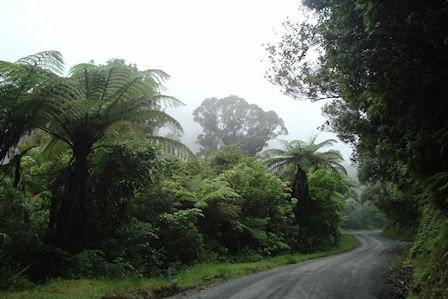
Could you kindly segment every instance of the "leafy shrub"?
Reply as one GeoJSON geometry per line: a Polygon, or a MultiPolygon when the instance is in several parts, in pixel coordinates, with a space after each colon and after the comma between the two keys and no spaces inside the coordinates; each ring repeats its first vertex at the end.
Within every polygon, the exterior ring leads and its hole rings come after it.
{"type": "Polygon", "coordinates": [[[103,251],[97,250],[85,250],[80,253],[70,258],[71,265],[70,270],[71,277],[76,278],[92,278],[104,276],[106,270],[109,263],[105,260],[103,251]]]}
{"type": "Polygon", "coordinates": [[[121,258],[117,258],[112,262],[106,261],[104,252],[97,250],[85,250],[80,253],[70,258],[70,264],[69,273],[71,277],[76,279],[83,278],[121,278],[128,277],[134,274],[134,268],[131,263],[121,258]]]}
{"type": "MultiPolygon", "coordinates": [[[[206,249],[202,251],[198,260],[202,263],[220,263],[229,262],[230,260],[229,255],[228,257],[228,252],[227,248],[223,247],[220,249],[216,250],[206,249]]],[[[217,247],[211,246],[215,249],[217,247]]]]}
{"type": "Polygon", "coordinates": [[[321,169],[316,171],[309,176],[309,184],[310,202],[307,211],[310,225],[303,227],[299,227],[299,250],[303,252],[310,252],[318,250],[325,250],[336,246],[340,239],[339,227],[342,219],[342,213],[345,203],[343,194],[348,188],[340,175],[334,173],[330,173],[325,170],[321,169]]]}
{"type": "Polygon", "coordinates": [[[281,236],[290,236],[288,232],[293,224],[293,214],[292,205],[289,199],[289,187],[277,177],[268,172],[267,168],[253,158],[246,157],[240,160],[238,164],[232,168],[225,171],[218,178],[227,181],[230,185],[241,197],[238,201],[241,211],[240,227],[243,234],[238,236],[241,247],[248,247],[260,253],[270,255],[277,251],[285,250],[290,247],[283,240],[294,241],[286,238],[281,241],[281,236]]]}
{"type": "Polygon", "coordinates": [[[289,252],[292,249],[291,246],[286,243],[274,233],[268,232],[267,237],[264,243],[263,250],[263,254],[266,255],[272,256],[289,252]]]}
{"type": "Polygon", "coordinates": [[[420,298],[446,298],[448,294],[448,216],[446,212],[439,209],[436,204],[430,204],[424,207],[418,233],[415,241],[410,253],[415,268],[413,272],[414,284],[414,292],[418,294],[420,298]]]}
{"type": "MultiPolygon", "coordinates": [[[[117,233],[116,239],[117,237],[115,254],[111,255],[115,258],[122,258],[132,264],[135,269],[136,273],[143,273],[147,275],[153,274],[159,272],[159,268],[163,265],[165,258],[161,252],[156,247],[158,243],[159,236],[157,234],[157,229],[150,224],[136,219],[137,218],[131,218],[131,220],[120,228],[117,233]]],[[[109,255],[115,251],[109,251],[109,255]]]]}
{"type": "Polygon", "coordinates": [[[220,179],[227,181],[230,185],[242,198],[240,202],[243,217],[255,217],[262,218],[271,217],[278,212],[279,208],[286,204],[290,195],[286,184],[277,177],[268,172],[267,168],[253,158],[242,158],[235,167],[226,171],[219,176],[220,179]]]}
{"type": "Polygon", "coordinates": [[[43,244],[38,235],[19,226],[16,226],[14,231],[9,230],[8,234],[3,232],[0,241],[0,262],[1,266],[0,279],[3,282],[1,287],[14,288],[19,288],[31,286],[27,280],[34,282],[43,281],[55,277],[65,275],[64,269],[67,267],[68,254],[59,249],[49,246],[43,244]]]}
{"type": "Polygon", "coordinates": [[[30,220],[30,214],[32,206],[25,199],[22,193],[15,188],[4,186],[0,186],[0,274],[0,288],[19,289],[29,287],[33,283],[45,280],[54,277],[64,275],[63,270],[66,264],[68,255],[63,251],[53,247],[45,245],[42,241],[37,231],[35,231],[30,220]]]}
{"type": "Polygon", "coordinates": [[[247,247],[244,247],[241,251],[241,262],[255,262],[259,261],[263,259],[263,256],[256,251],[247,247]]]}
{"type": "Polygon", "coordinates": [[[109,148],[101,148],[96,150],[90,160],[91,166],[89,172],[90,197],[91,197],[89,210],[90,216],[90,233],[92,242],[91,247],[98,248],[101,242],[106,239],[111,238],[119,228],[129,221],[130,217],[139,208],[135,200],[135,194],[153,186],[151,175],[151,170],[158,167],[158,149],[150,145],[141,148],[137,148],[128,146],[117,146],[109,148]]]}
{"type": "Polygon", "coordinates": [[[165,213],[160,215],[158,221],[158,233],[160,238],[159,243],[160,249],[163,253],[166,259],[166,266],[179,261],[185,264],[190,264],[198,259],[203,249],[203,240],[202,236],[195,225],[199,217],[204,217],[200,209],[193,208],[191,209],[183,210],[170,214],[165,213]]]}
{"type": "Polygon", "coordinates": [[[220,150],[214,152],[210,159],[209,158],[211,168],[218,174],[223,172],[224,170],[229,169],[236,165],[241,158],[243,157],[243,153],[241,148],[239,144],[235,144],[231,145],[225,145],[221,146],[220,150]]]}
{"type": "MultiPolygon", "coordinates": [[[[12,269],[9,264],[3,263],[0,267],[0,289],[5,289],[9,291],[17,291],[33,287],[35,285],[28,278],[24,273],[28,270],[29,266],[22,269],[16,270],[12,269]]],[[[4,260],[3,259],[0,255],[0,260],[4,260]]]]}
{"type": "Polygon", "coordinates": [[[25,273],[30,266],[29,265],[21,269],[14,269],[15,264],[10,258],[5,251],[5,244],[11,242],[10,237],[5,233],[0,233],[0,289],[15,290],[20,290],[28,288],[34,285],[27,277],[25,273]]]}
{"type": "Polygon", "coordinates": [[[27,221],[29,216],[30,208],[30,204],[26,202],[23,193],[15,188],[8,186],[0,186],[0,213],[1,219],[4,219],[4,221],[14,221],[20,223],[27,221]]]}

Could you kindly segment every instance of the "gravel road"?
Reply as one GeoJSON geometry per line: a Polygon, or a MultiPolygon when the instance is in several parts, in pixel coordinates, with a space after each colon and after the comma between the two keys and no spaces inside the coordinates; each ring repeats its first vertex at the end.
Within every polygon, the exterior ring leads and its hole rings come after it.
{"type": "Polygon", "coordinates": [[[400,247],[398,242],[380,237],[378,232],[351,233],[360,242],[360,247],[345,253],[317,259],[240,278],[229,281],[207,288],[197,289],[178,295],[172,298],[258,298],[330,298],[334,299],[341,298],[347,299],[352,298],[356,299],[373,298],[388,298],[383,292],[382,274],[387,263],[391,262],[396,257],[400,247]]]}

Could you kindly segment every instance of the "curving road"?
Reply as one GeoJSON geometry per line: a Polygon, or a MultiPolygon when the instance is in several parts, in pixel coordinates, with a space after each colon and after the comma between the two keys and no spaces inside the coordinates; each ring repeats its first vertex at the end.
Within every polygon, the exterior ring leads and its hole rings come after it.
{"type": "Polygon", "coordinates": [[[378,232],[351,233],[361,245],[357,248],[345,253],[313,260],[236,279],[207,288],[188,292],[172,298],[258,298],[320,298],[333,298],[354,298],[358,299],[371,298],[388,298],[382,293],[383,287],[382,274],[385,269],[386,264],[392,261],[400,247],[397,242],[380,237],[378,232]]]}

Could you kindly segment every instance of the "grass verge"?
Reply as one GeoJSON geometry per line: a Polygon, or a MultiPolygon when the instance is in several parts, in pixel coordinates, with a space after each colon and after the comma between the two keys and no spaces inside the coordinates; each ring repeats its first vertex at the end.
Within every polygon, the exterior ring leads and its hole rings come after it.
{"type": "Polygon", "coordinates": [[[235,278],[262,271],[297,263],[311,259],[341,253],[352,249],[358,246],[356,241],[353,237],[343,234],[340,246],[334,249],[327,251],[308,254],[289,254],[273,257],[268,257],[256,262],[244,263],[216,263],[200,264],[189,267],[174,275],[170,282],[165,278],[155,278],[139,280],[89,280],[85,279],[77,280],[54,280],[44,285],[40,285],[28,290],[20,292],[0,292],[0,298],[48,298],[52,299],[61,298],[79,299],[84,298],[141,298],[162,297],[172,295],[182,290],[204,285],[223,280],[235,278]]]}

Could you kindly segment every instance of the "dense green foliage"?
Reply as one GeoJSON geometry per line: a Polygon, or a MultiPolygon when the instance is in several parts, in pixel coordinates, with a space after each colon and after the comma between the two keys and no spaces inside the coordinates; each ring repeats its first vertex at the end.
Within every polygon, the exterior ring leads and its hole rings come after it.
{"type": "Polygon", "coordinates": [[[155,135],[158,129],[167,125],[180,132],[181,128],[178,122],[163,111],[163,103],[180,104],[179,100],[160,94],[166,74],[157,70],[138,71],[135,65],[128,65],[122,60],[110,60],[106,65],[80,64],[72,68],[67,78],[51,72],[58,69],[62,61],[58,52],[44,52],[15,63],[2,63],[2,120],[4,158],[0,170],[0,289],[22,289],[58,277],[72,279],[92,278],[123,279],[164,276],[169,279],[185,267],[200,262],[240,262],[257,261],[267,257],[299,251],[310,252],[338,247],[340,239],[338,227],[342,219],[342,210],[349,185],[343,173],[317,170],[323,168],[334,170],[340,169],[340,155],[337,151],[319,152],[319,148],[330,143],[302,145],[307,154],[300,162],[307,186],[309,181],[309,202],[306,207],[290,194],[298,186],[290,176],[274,174],[253,156],[272,138],[287,130],[274,112],[267,112],[238,98],[227,98],[231,118],[235,116],[235,130],[240,130],[239,140],[226,141],[207,159],[193,157],[188,148],[176,141],[155,135]],[[305,225],[297,219],[297,210],[306,211],[309,222],[305,225]],[[23,127],[16,118],[16,114],[29,117],[23,127]],[[39,108],[30,114],[29,109],[39,104],[39,108]]]}
{"type": "MultiPolygon", "coordinates": [[[[415,258],[430,264],[441,263],[446,259],[446,245],[430,242],[426,236],[432,234],[437,241],[446,238],[444,230],[439,230],[431,223],[446,223],[448,209],[447,184],[448,113],[445,106],[448,95],[448,50],[447,35],[448,3],[442,0],[429,1],[335,0],[304,0],[303,4],[314,17],[302,23],[287,22],[282,40],[278,45],[268,47],[272,64],[267,76],[273,83],[281,86],[286,94],[297,98],[306,97],[312,100],[328,99],[323,111],[329,119],[325,127],[335,131],[341,140],[351,143],[355,149],[354,160],[358,163],[360,181],[368,185],[366,196],[386,215],[388,229],[399,231],[408,239],[417,233],[416,244],[423,241],[428,252],[415,251],[415,258]],[[307,59],[309,52],[318,57],[315,61],[307,59]]],[[[415,278],[418,292],[422,297],[439,298],[447,295],[446,283],[448,272],[442,267],[420,269],[425,263],[418,261],[415,278]],[[428,275],[428,282],[423,283],[418,273],[428,275]]]]}
{"type": "Polygon", "coordinates": [[[243,99],[236,96],[230,96],[221,99],[213,98],[205,99],[199,107],[193,111],[194,121],[199,123],[203,129],[203,133],[198,136],[197,142],[201,147],[200,154],[205,157],[209,157],[213,152],[225,145],[239,144],[240,147],[245,155],[253,156],[262,150],[266,146],[268,141],[280,135],[283,135],[288,133],[283,121],[275,112],[271,111],[265,112],[258,105],[248,103],[243,99]]]}
{"type": "Polygon", "coordinates": [[[373,228],[385,225],[386,231],[414,241],[409,261],[415,266],[414,277],[415,293],[424,298],[448,297],[447,239],[448,199],[448,114],[445,105],[448,95],[448,3],[444,0],[421,1],[417,0],[303,0],[302,4],[313,17],[301,23],[287,21],[280,44],[268,47],[271,63],[267,78],[293,97],[327,101],[322,111],[329,119],[322,127],[336,132],[340,139],[352,145],[361,183],[365,185],[359,199],[352,191],[353,184],[346,179],[340,153],[333,150],[322,152],[321,147],[334,144],[334,139],[315,144],[315,136],[309,143],[297,140],[282,143],[283,148],[270,150],[260,156],[266,166],[253,158],[274,138],[287,132],[282,120],[272,111],[267,112],[235,96],[207,99],[193,112],[194,120],[204,128],[198,139],[204,159],[191,158],[189,149],[175,140],[155,136],[159,128],[166,126],[173,128],[172,136],[179,136],[181,129],[179,123],[164,112],[164,105],[180,105],[179,101],[161,93],[162,83],[169,76],[160,70],[141,71],[119,59],[111,60],[104,65],[80,64],[72,68],[67,77],[62,76],[63,60],[59,52],[49,50],[13,62],[0,61],[0,289],[22,289],[54,277],[73,278],[137,278],[172,274],[189,264],[218,261],[248,261],[297,250],[306,252],[335,247],[340,239],[339,224],[349,228],[373,228]]]}
{"type": "Polygon", "coordinates": [[[359,246],[354,238],[343,234],[341,243],[338,247],[328,251],[308,254],[302,254],[298,253],[281,255],[273,257],[266,257],[259,261],[253,262],[231,263],[223,263],[219,262],[215,263],[202,263],[187,267],[178,272],[173,274],[170,279],[161,277],[146,279],[100,279],[55,280],[37,288],[33,288],[28,290],[11,292],[0,290],[0,296],[5,296],[8,298],[39,298],[45,299],[50,298],[59,299],[71,298],[76,299],[104,297],[166,297],[177,293],[183,290],[205,285],[211,282],[222,281],[247,275],[308,260],[339,253],[352,249],[359,246]]]}
{"type": "Polygon", "coordinates": [[[56,51],[46,51],[23,58],[14,63],[4,61],[0,61],[0,77],[2,81],[0,87],[0,98],[1,102],[0,119],[0,161],[3,161],[12,147],[16,146],[22,136],[37,127],[43,124],[48,119],[43,111],[48,107],[50,101],[47,97],[52,91],[53,86],[57,80],[57,75],[53,72],[61,73],[63,68],[63,62],[61,54],[56,51]]]}
{"type": "Polygon", "coordinates": [[[414,274],[414,293],[422,293],[428,298],[446,298],[448,287],[447,275],[448,271],[448,261],[447,257],[448,247],[448,227],[447,214],[438,209],[426,206],[420,223],[419,232],[416,238],[414,245],[411,249],[411,259],[415,267],[414,274]]]}
{"type": "Polygon", "coordinates": [[[344,182],[339,181],[340,186],[336,187],[335,183],[332,179],[341,178],[340,173],[346,174],[346,170],[340,163],[343,159],[339,151],[331,150],[324,152],[318,151],[323,147],[331,145],[337,141],[330,139],[319,143],[315,143],[317,137],[313,136],[308,143],[300,140],[294,140],[290,142],[282,141],[282,149],[271,149],[264,152],[264,163],[275,172],[280,172],[285,178],[291,182],[292,190],[291,196],[297,201],[294,207],[295,221],[298,227],[299,248],[303,251],[312,251],[321,246],[326,247],[337,243],[339,236],[338,226],[343,205],[335,204],[348,189],[344,182]],[[325,169],[335,174],[335,178],[330,178],[331,174],[319,172],[321,177],[312,181],[308,179],[307,172],[312,173],[320,169],[325,169]],[[326,191],[320,194],[315,193],[321,189],[326,191]],[[311,183],[318,185],[313,190],[309,189],[315,187],[311,183]],[[330,224],[331,228],[326,225],[327,220],[330,224]]]}
{"type": "Polygon", "coordinates": [[[56,218],[47,236],[56,246],[71,252],[77,252],[88,247],[89,241],[89,231],[88,226],[89,218],[87,193],[88,171],[89,167],[88,156],[97,148],[116,144],[116,139],[130,143],[135,139],[135,131],[150,137],[155,128],[169,124],[181,130],[179,123],[161,110],[161,101],[167,99],[174,103],[178,103],[176,99],[165,97],[159,93],[160,81],[167,77],[164,72],[151,70],[138,71],[132,67],[121,63],[112,62],[104,66],[98,66],[91,64],[82,64],[74,66],[70,72],[70,77],[61,81],[51,93],[51,97],[55,103],[55,108],[51,109],[51,120],[44,126],[39,128],[51,135],[54,139],[49,143],[50,147],[62,141],[72,151],[72,160],[65,176],[63,190],[53,204],[56,208],[51,211],[58,215],[51,215],[56,218]]]}
{"type": "MultiPolygon", "coordinates": [[[[24,192],[11,186],[2,186],[0,207],[1,247],[0,258],[2,262],[3,288],[25,288],[36,282],[52,277],[83,278],[106,277],[110,278],[150,276],[172,273],[183,266],[200,261],[249,261],[284,253],[292,252],[297,249],[309,251],[335,247],[340,236],[334,234],[341,219],[340,214],[343,204],[343,196],[337,193],[348,186],[339,184],[344,181],[338,175],[320,171],[310,176],[310,195],[313,199],[316,224],[316,232],[327,230],[304,245],[306,239],[300,236],[294,214],[295,202],[290,200],[290,189],[287,183],[269,172],[267,168],[253,158],[244,157],[236,162],[231,162],[219,172],[200,160],[181,161],[172,157],[162,156],[154,145],[136,146],[116,146],[97,149],[89,158],[88,194],[89,198],[89,247],[77,254],[70,254],[49,244],[44,237],[51,226],[51,201],[62,188],[51,189],[58,181],[57,177],[39,177],[49,189],[40,194],[31,193],[33,181],[23,182],[19,185],[30,191],[24,192]],[[31,198],[39,198],[35,203],[31,198]]],[[[68,166],[70,161],[63,161],[67,155],[62,155],[52,163],[68,166]]],[[[23,178],[27,177],[28,171],[27,167],[23,174],[23,178]]]]}

